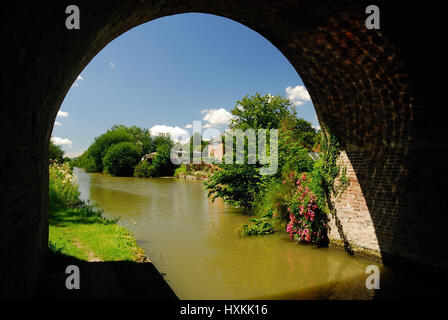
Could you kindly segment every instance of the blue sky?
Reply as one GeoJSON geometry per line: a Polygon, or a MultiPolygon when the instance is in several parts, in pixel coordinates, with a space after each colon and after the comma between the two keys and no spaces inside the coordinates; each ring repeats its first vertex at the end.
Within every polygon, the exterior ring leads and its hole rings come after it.
{"type": "Polygon", "coordinates": [[[194,120],[201,120],[204,128],[215,128],[221,132],[226,128],[230,110],[236,106],[236,102],[247,94],[252,95],[256,93],[288,96],[297,106],[299,116],[318,126],[312,102],[298,74],[284,56],[266,39],[254,31],[232,20],[213,15],[191,13],[161,18],[139,26],[127,32],[110,43],[96,56],[82,72],[69,91],[62,104],[53,131],[52,140],[63,147],[69,157],[77,156],[90,145],[95,137],[103,133],[114,124],[135,125],[157,132],[170,132],[175,135],[192,134],[190,126],[194,120]]]}

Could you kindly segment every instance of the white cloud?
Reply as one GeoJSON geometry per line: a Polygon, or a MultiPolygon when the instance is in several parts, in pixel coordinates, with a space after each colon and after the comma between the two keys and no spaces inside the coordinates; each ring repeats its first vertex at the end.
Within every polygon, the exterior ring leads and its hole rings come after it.
{"type": "Polygon", "coordinates": [[[109,68],[112,69],[116,68],[115,67],[115,63],[114,62],[110,62],[109,64],[109,68]]]}
{"type": "Polygon", "coordinates": [[[308,92],[304,86],[298,85],[293,88],[289,86],[285,89],[288,98],[294,106],[299,106],[303,104],[308,101],[311,101],[311,98],[308,92]]]}
{"type": "Polygon", "coordinates": [[[61,123],[56,121],[54,124],[56,126],[61,126],[62,124],[61,123]]]}
{"type": "Polygon", "coordinates": [[[321,130],[321,129],[320,125],[312,125],[312,129],[313,128],[316,130],[321,130]]]}
{"type": "Polygon", "coordinates": [[[209,123],[206,123],[208,124],[202,125],[202,128],[211,128],[215,126],[209,123]]]}
{"type": "Polygon", "coordinates": [[[57,117],[64,118],[68,118],[69,115],[68,112],[60,111],[58,111],[57,117]]]}
{"type": "Polygon", "coordinates": [[[193,124],[188,124],[184,127],[187,129],[194,127],[191,125],[193,124]]]}
{"type": "Polygon", "coordinates": [[[73,86],[74,87],[78,87],[79,85],[77,82],[73,83],[72,87],[73,86]]]}
{"type": "Polygon", "coordinates": [[[51,137],[51,141],[56,145],[66,145],[70,147],[72,146],[73,142],[66,138],[55,137],[51,137]]]}
{"type": "Polygon", "coordinates": [[[233,115],[225,109],[223,108],[219,108],[221,109],[207,109],[201,110],[201,113],[205,115],[202,120],[209,122],[203,127],[219,126],[220,125],[228,124],[229,122],[233,117],[233,115]]]}
{"type": "Polygon", "coordinates": [[[77,151],[73,152],[68,152],[64,155],[70,158],[74,158],[78,157],[84,153],[84,151],[77,151]]]}
{"type": "Polygon", "coordinates": [[[189,135],[188,131],[177,126],[174,127],[165,125],[156,125],[151,128],[150,127],[151,134],[156,135],[163,134],[161,133],[166,133],[170,134],[172,139],[175,141],[179,141],[183,142],[189,139],[189,135]]]}
{"type": "Polygon", "coordinates": [[[82,80],[80,81],[84,80],[82,76],[79,75],[77,78],[77,80],[82,80]]]}

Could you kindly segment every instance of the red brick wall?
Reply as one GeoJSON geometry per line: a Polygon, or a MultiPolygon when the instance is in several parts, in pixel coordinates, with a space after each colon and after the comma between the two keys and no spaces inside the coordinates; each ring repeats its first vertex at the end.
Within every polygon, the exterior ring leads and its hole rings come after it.
{"type": "MultiPolygon", "coordinates": [[[[334,211],[329,217],[330,219],[329,223],[330,229],[329,236],[332,244],[338,246],[345,245],[347,249],[359,254],[365,254],[364,249],[371,254],[378,254],[374,256],[380,256],[380,249],[374,226],[369,209],[366,202],[363,191],[359,182],[355,171],[345,151],[340,154],[338,161],[339,166],[346,168],[346,176],[349,180],[349,185],[339,196],[333,197],[334,211]]],[[[337,178],[335,184],[340,183],[337,178]]]]}

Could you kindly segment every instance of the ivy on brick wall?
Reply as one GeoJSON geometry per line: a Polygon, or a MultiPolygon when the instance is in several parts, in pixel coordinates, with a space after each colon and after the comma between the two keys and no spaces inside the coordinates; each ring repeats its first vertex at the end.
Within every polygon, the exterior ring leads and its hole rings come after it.
{"type": "Polygon", "coordinates": [[[311,187],[318,196],[319,202],[319,206],[329,213],[331,204],[331,198],[333,197],[337,199],[342,195],[349,185],[349,179],[347,176],[347,169],[346,164],[338,163],[338,159],[341,152],[341,147],[337,138],[328,127],[322,125],[321,141],[320,145],[321,159],[312,172],[313,179],[313,184],[311,187]]]}

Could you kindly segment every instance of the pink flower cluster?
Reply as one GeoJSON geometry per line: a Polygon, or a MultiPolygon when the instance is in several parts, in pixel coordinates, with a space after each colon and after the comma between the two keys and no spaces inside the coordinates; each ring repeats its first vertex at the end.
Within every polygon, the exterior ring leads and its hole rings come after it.
{"type": "Polygon", "coordinates": [[[321,233],[321,229],[325,228],[325,224],[316,220],[317,210],[319,209],[317,203],[317,196],[307,187],[303,187],[302,185],[306,178],[305,172],[296,182],[297,188],[292,194],[292,198],[288,210],[290,219],[286,229],[290,236],[291,240],[297,240],[303,242],[311,242],[315,243],[318,239],[323,239],[324,237],[321,233]]]}

